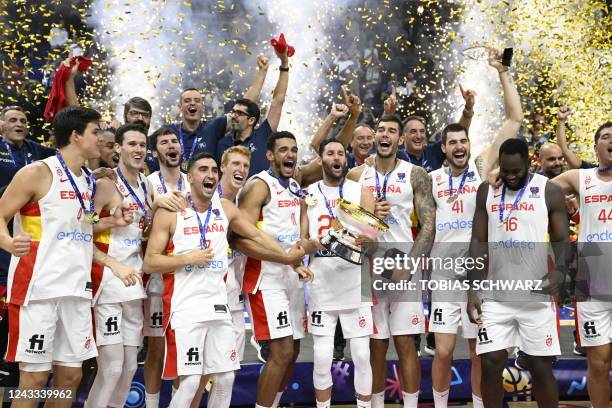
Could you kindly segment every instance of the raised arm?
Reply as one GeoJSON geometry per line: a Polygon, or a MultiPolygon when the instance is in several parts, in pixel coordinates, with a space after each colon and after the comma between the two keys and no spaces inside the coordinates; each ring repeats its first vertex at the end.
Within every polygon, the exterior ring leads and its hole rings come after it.
{"type": "Polygon", "coordinates": [[[559,186],[553,182],[547,182],[545,189],[545,197],[549,215],[549,230],[550,240],[555,259],[555,271],[549,278],[550,283],[543,289],[548,293],[557,295],[565,278],[571,255],[569,248],[569,221],[567,215],[567,210],[565,204],[565,194],[559,186]]]}
{"type": "Polygon", "coordinates": [[[317,129],[310,142],[310,146],[317,154],[320,145],[328,136],[330,131],[338,119],[346,115],[348,111],[348,106],[341,104],[333,104],[329,114],[325,118],[317,129]]]}
{"type": "Polygon", "coordinates": [[[259,54],[256,59],[258,68],[257,74],[253,82],[247,91],[244,95],[244,98],[251,100],[256,102],[260,97],[261,91],[266,78],[269,67],[269,59],[262,54],[259,54]]]}
{"type": "Polygon", "coordinates": [[[353,134],[357,124],[360,115],[362,110],[361,102],[358,96],[354,95],[350,95],[347,99],[348,103],[349,116],[340,132],[337,137],[337,138],[343,145],[346,149],[352,141],[353,134]]]}
{"type": "Polygon", "coordinates": [[[561,149],[564,157],[570,169],[578,169],[582,164],[582,160],[575,155],[569,148],[567,141],[566,135],[566,131],[565,131],[567,119],[572,113],[570,107],[564,106],[559,108],[557,115],[557,120],[556,133],[557,143],[561,149]]]}
{"type": "Polygon", "coordinates": [[[558,184],[564,192],[566,194],[579,194],[580,191],[579,186],[579,169],[573,169],[567,171],[552,179],[552,181],[558,184]]]}
{"type": "Polygon", "coordinates": [[[417,166],[413,166],[411,173],[411,183],[414,194],[414,206],[419,223],[420,229],[411,251],[412,256],[417,256],[428,255],[432,247],[435,235],[435,211],[436,205],[432,193],[432,183],[431,178],[425,170],[417,166]]]}
{"type": "Polygon", "coordinates": [[[273,97],[269,109],[267,120],[273,132],[276,132],[279,124],[288,86],[289,71],[288,73],[289,65],[289,58],[286,51],[282,54],[275,51],[281,62],[279,77],[275,88],[273,92],[273,97]]]}
{"type": "Polygon", "coordinates": [[[473,109],[475,102],[475,98],[476,94],[472,89],[465,90],[460,83],[459,85],[460,90],[465,103],[463,111],[458,123],[465,127],[466,129],[470,129],[471,122],[474,115],[474,111],[473,109]]]}
{"type": "MultiPolygon", "coordinates": [[[[75,79],[78,73],[79,63],[78,58],[72,68],[71,68],[69,77],[65,85],[65,94],[67,106],[78,106],[79,102],[78,97],[76,92],[75,79]]],[[[70,57],[61,63],[67,67],[71,66],[70,65],[70,61],[72,57],[72,52],[71,50],[70,57]]]]}
{"type": "MultiPolygon", "coordinates": [[[[472,260],[484,259],[488,259],[488,223],[489,223],[486,203],[489,187],[489,183],[483,182],[479,187],[477,192],[476,203],[472,226],[472,234],[469,251],[469,255],[472,260]]],[[[468,292],[468,318],[474,323],[481,324],[480,315],[480,303],[477,295],[475,291],[471,289],[468,292]]],[[[476,267],[476,262],[472,262],[471,267],[467,268],[467,280],[471,282],[484,279],[487,272],[486,266],[483,268],[476,267]]]]}

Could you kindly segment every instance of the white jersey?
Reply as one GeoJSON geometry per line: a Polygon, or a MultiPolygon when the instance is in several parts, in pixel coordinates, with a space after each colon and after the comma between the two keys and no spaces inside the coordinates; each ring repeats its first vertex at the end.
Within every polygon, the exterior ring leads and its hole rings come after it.
{"type": "Polygon", "coordinates": [[[579,169],[580,221],[578,236],[579,260],[578,270],[580,278],[585,279],[589,282],[589,289],[588,296],[599,297],[603,300],[610,300],[610,288],[612,288],[612,275],[609,271],[612,258],[610,247],[612,240],[612,181],[602,181],[597,174],[599,169],[579,169]]]}
{"type": "MultiPolygon", "coordinates": [[[[164,193],[168,192],[168,184],[166,180],[164,180],[160,170],[154,172],[147,176],[147,178],[151,183],[153,189],[152,193],[154,198],[164,193]]],[[[187,180],[186,174],[181,172],[180,173],[181,180],[180,186],[181,188],[177,191],[186,192],[190,192],[190,185],[187,180]]]]}
{"type": "MultiPolygon", "coordinates": [[[[262,207],[257,227],[278,241],[282,248],[287,250],[300,239],[300,199],[297,195],[300,186],[294,179],[290,179],[288,188],[283,187],[276,178],[272,176],[265,170],[253,176],[262,180],[267,184],[271,201],[262,207]]],[[[258,289],[285,289],[300,286],[298,275],[289,266],[267,261],[263,261],[252,258],[248,258],[245,269],[243,284],[244,291],[250,293],[256,293],[258,289]]]]}
{"type": "Polygon", "coordinates": [[[398,163],[394,169],[387,174],[386,192],[383,192],[385,176],[375,170],[375,167],[366,166],[361,175],[359,180],[359,184],[367,186],[376,198],[377,194],[377,184],[376,180],[378,179],[378,193],[382,196],[386,195],[386,199],[390,206],[390,215],[386,217],[384,221],[390,226],[389,230],[377,239],[382,242],[413,242],[416,232],[416,228],[417,220],[414,212],[413,193],[411,182],[411,172],[413,165],[405,161],[398,159],[398,163]]]}
{"type": "MultiPolygon", "coordinates": [[[[57,157],[53,156],[41,161],[50,169],[52,178],[49,190],[39,201],[26,204],[14,218],[13,237],[26,232],[31,238],[31,248],[28,254],[22,257],[12,256],[8,274],[8,303],[26,306],[30,300],[40,300],[71,296],[91,299],[92,287],[90,275],[93,253],[93,244],[92,225],[85,221],[85,215],[75,192],[57,157]]],[[[92,188],[88,183],[87,176],[83,170],[80,176],[71,174],[81,194],[85,206],[89,211],[92,188]]]]}
{"type": "MultiPolygon", "coordinates": [[[[448,168],[441,168],[431,172],[432,182],[432,194],[436,203],[436,228],[435,243],[431,252],[431,258],[465,257],[469,249],[469,243],[471,239],[473,218],[476,206],[477,189],[482,181],[479,174],[474,161],[470,159],[467,170],[458,177],[452,177],[448,168]]],[[[434,263],[432,270],[432,279],[441,278],[456,278],[465,277],[466,269],[447,270],[441,269],[439,263],[434,263]]]]}
{"type": "MultiPolygon", "coordinates": [[[[129,208],[133,216],[133,221],[130,225],[123,227],[117,227],[94,234],[94,243],[100,250],[121,263],[141,271],[143,262],[143,254],[142,250],[143,238],[142,234],[147,222],[145,214],[122,180],[118,176],[116,184],[119,192],[122,196],[122,206],[129,208]]],[[[143,285],[139,283],[128,287],[117,277],[113,274],[111,269],[94,263],[92,267],[93,295],[93,304],[101,304],[125,302],[138,299],[142,299],[146,297],[143,285]]],[[[150,216],[152,211],[147,204],[146,177],[139,172],[137,187],[131,186],[141,204],[144,205],[150,216]]]]}
{"type": "MultiPolygon", "coordinates": [[[[164,293],[163,297],[164,325],[166,325],[169,318],[173,328],[209,320],[231,319],[227,305],[227,294],[224,279],[227,272],[228,260],[227,256],[228,250],[227,233],[229,222],[219,199],[215,195],[211,202],[211,212],[205,235],[208,247],[213,249],[213,259],[205,265],[187,265],[171,273],[164,274],[164,293]]],[[[188,206],[183,213],[176,213],[176,228],[172,238],[172,244],[167,252],[178,255],[200,248],[200,230],[195,211],[188,206]]],[[[207,211],[198,214],[203,227],[206,223],[207,211]]]]}
{"type": "MultiPolygon", "coordinates": [[[[519,191],[514,191],[506,188],[503,195],[503,187],[495,188],[489,187],[486,205],[488,215],[489,269],[487,279],[505,281],[525,281],[542,279],[548,272],[547,254],[548,228],[548,210],[545,199],[545,190],[548,179],[540,174],[533,174],[519,201],[515,204],[519,191]],[[504,196],[503,211],[503,224],[499,221],[502,195],[504,196]]],[[[505,297],[500,291],[486,291],[485,298],[517,300],[517,292],[512,293],[508,292],[505,297]]]]}
{"type": "MultiPolygon", "coordinates": [[[[358,308],[362,305],[361,300],[361,266],[353,264],[337,256],[332,251],[318,251],[310,257],[310,268],[316,278],[308,286],[308,305],[311,310],[322,311],[341,310],[358,308]]],[[[316,204],[308,207],[307,212],[309,224],[309,238],[313,239],[325,235],[332,226],[333,218],[330,214],[326,205],[326,199],[335,217],[336,206],[340,196],[338,187],[327,187],[322,180],[308,187],[308,192],[316,199],[316,204]]],[[[345,180],[342,186],[342,197],[353,204],[360,205],[361,193],[361,184],[350,180],[345,180]]]]}

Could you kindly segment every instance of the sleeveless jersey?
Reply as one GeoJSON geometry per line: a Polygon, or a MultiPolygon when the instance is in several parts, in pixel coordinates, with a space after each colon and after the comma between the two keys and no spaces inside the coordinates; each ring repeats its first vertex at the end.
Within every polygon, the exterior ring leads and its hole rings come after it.
{"type": "Polygon", "coordinates": [[[580,224],[578,236],[579,259],[578,271],[581,278],[589,282],[589,296],[611,301],[612,275],[609,271],[612,260],[611,244],[612,240],[612,181],[604,181],[597,177],[598,169],[579,169],[580,219],[580,224]]]}
{"type": "MultiPolygon", "coordinates": [[[[402,160],[398,160],[399,164],[388,174],[386,194],[386,199],[390,206],[390,215],[386,217],[385,221],[390,227],[389,231],[377,239],[382,242],[413,242],[416,232],[416,228],[417,220],[414,212],[413,193],[411,182],[411,171],[414,165],[402,160]]],[[[359,180],[359,184],[367,186],[376,198],[377,192],[376,175],[378,175],[379,185],[379,190],[382,191],[385,179],[384,174],[378,173],[374,167],[366,166],[359,180]]]]}
{"type": "MultiPolygon", "coordinates": [[[[205,265],[187,265],[171,273],[163,274],[164,283],[163,306],[164,314],[169,313],[172,328],[204,321],[229,319],[230,315],[227,307],[227,295],[224,277],[227,272],[228,260],[227,256],[228,250],[227,233],[229,222],[218,197],[213,197],[211,202],[212,210],[205,237],[209,247],[213,249],[213,259],[205,265]]],[[[200,247],[200,233],[195,211],[191,207],[187,207],[184,212],[176,214],[176,228],[172,238],[173,256],[184,254],[200,247]]],[[[206,211],[198,214],[203,227],[206,219],[206,211]]]]}
{"type": "MultiPolygon", "coordinates": [[[[166,180],[164,180],[166,186],[166,190],[165,190],[160,177],[161,173],[160,169],[148,175],[147,178],[150,181],[153,188],[153,196],[154,198],[158,196],[167,192],[168,185],[166,180]]],[[[190,185],[187,180],[187,178],[185,174],[181,172],[182,183],[182,187],[181,192],[190,192],[190,185]]]]}
{"type": "MultiPolygon", "coordinates": [[[[449,168],[441,168],[431,172],[432,182],[432,194],[436,203],[436,228],[435,243],[431,252],[431,257],[441,259],[465,257],[469,249],[469,244],[471,240],[473,216],[475,211],[477,190],[482,180],[479,174],[474,161],[470,159],[466,172],[457,177],[451,176],[449,168]],[[460,191],[458,191],[464,174],[466,178],[460,191]],[[457,197],[450,202],[451,197],[457,197]],[[450,181],[452,177],[452,191],[450,181]]],[[[465,268],[443,269],[442,265],[433,262],[431,279],[441,278],[448,279],[465,277],[466,273],[465,268]]]]}
{"type": "MultiPolygon", "coordinates": [[[[308,304],[310,309],[319,311],[353,309],[361,306],[361,266],[353,264],[337,256],[333,252],[325,250],[317,252],[310,256],[310,268],[316,278],[308,284],[308,304]]],[[[339,187],[330,187],[325,185],[322,180],[308,187],[308,192],[316,198],[316,204],[308,207],[307,212],[309,223],[309,235],[311,240],[327,234],[332,225],[333,219],[329,212],[325,203],[326,198],[335,216],[337,203],[339,198],[339,187]]],[[[361,190],[361,185],[351,180],[345,180],[343,186],[343,199],[360,206],[361,190]]]]}
{"type": "MultiPolygon", "coordinates": [[[[25,232],[32,237],[30,251],[25,257],[12,257],[9,268],[8,285],[8,302],[17,305],[27,305],[30,300],[39,300],[70,296],[92,299],[92,286],[90,275],[93,253],[93,244],[92,225],[85,221],[84,211],[56,155],[41,161],[51,170],[52,179],[49,191],[37,202],[29,203],[22,207],[14,219],[13,237],[25,232]]],[[[85,207],[89,210],[92,190],[87,181],[87,176],[83,170],[80,176],[72,175],[84,201],[85,207]]]]}
{"type": "MultiPolygon", "coordinates": [[[[117,227],[94,234],[95,245],[103,252],[120,262],[141,272],[143,261],[142,249],[143,239],[142,234],[146,219],[144,213],[123,182],[118,178],[116,183],[123,200],[122,205],[130,210],[133,216],[133,221],[130,225],[123,227],[117,227]]],[[[112,272],[110,268],[94,263],[92,267],[92,278],[94,289],[94,304],[101,304],[125,302],[146,297],[144,289],[141,283],[127,287],[112,272]]],[[[138,173],[138,187],[131,186],[141,203],[146,206],[147,201],[143,183],[147,183],[144,174],[138,173]]]]}
{"type": "MultiPolygon", "coordinates": [[[[300,198],[288,189],[281,186],[277,179],[265,170],[253,176],[262,180],[267,184],[270,194],[270,202],[262,207],[257,227],[274,238],[286,251],[300,239],[300,198]]],[[[245,292],[254,293],[259,289],[284,289],[300,286],[298,275],[289,266],[272,262],[262,261],[252,258],[248,258],[246,263],[243,286],[245,292]]],[[[289,179],[289,188],[295,192],[299,191],[299,184],[293,179],[289,179]]]]}
{"type": "MultiPolygon", "coordinates": [[[[545,199],[545,189],[548,178],[534,173],[533,177],[526,187],[520,201],[514,206],[515,200],[520,191],[505,190],[503,219],[508,220],[500,226],[499,216],[502,192],[502,188],[489,188],[486,204],[488,216],[489,265],[488,280],[513,281],[541,280],[548,272],[547,254],[548,228],[548,210],[545,199]]],[[[500,290],[494,291],[485,291],[485,298],[490,298],[498,300],[520,300],[527,297],[549,298],[548,296],[530,294],[526,291],[506,291],[500,290]]]]}

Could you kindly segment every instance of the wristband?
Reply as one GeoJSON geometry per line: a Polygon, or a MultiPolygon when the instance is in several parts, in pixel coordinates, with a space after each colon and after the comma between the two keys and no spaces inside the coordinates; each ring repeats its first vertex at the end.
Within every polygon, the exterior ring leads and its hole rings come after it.
{"type": "Polygon", "coordinates": [[[289,67],[284,67],[280,66],[279,69],[282,72],[289,72],[289,67]]]}

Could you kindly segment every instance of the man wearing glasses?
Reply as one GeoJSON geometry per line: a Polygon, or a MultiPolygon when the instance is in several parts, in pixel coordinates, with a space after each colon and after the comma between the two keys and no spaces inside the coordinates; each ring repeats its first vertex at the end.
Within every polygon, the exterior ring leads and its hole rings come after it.
{"type": "Polygon", "coordinates": [[[282,54],[275,51],[281,62],[279,76],[268,112],[267,118],[256,128],[260,115],[260,110],[257,104],[248,98],[237,99],[229,115],[229,123],[232,133],[221,139],[216,147],[216,152],[218,160],[226,149],[232,146],[243,145],[251,150],[251,162],[249,176],[267,169],[270,165],[266,155],[266,147],[269,136],[277,130],[280,119],[288,85],[289,58],[286,52],[282,54]]]}

